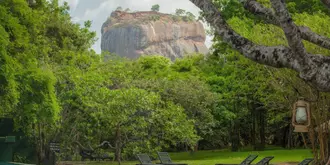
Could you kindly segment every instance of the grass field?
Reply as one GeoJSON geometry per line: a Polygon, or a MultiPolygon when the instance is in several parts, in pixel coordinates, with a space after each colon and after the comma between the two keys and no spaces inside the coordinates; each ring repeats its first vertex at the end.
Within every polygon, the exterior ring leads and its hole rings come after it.
{"type": "MultiPolygon", "coordinates": [[[[190,165],[213,165],[217,163],[239,163],[243,160],[250,154],[256,154],[260,156],[253,162],[255,163],[264,157],[268,156],[272,156],[276,157],[270,162],[273,164],[288,162],[299,162],[306,158],[313,157],[311,151],[312,150],[302,149],[285,150],[277,148],[269,148],[264,151],[251,151],[231,152],[227,150],[202,151],[195,152],[193,155],[188,152],[170,153],[171,158],[175,162],[182,163],[186,163],[190,165]]],[[[114,165],[119,163],[113,162],[68,162],[64,164],[77,165],[83,164],[94,165],[114,165]]],[[[139,162],[135,162],[123,162],[122,165],[134,165],[139,162]]],[[[159,163],[159,161],[154,161],[154,163],[159,163]]]]}

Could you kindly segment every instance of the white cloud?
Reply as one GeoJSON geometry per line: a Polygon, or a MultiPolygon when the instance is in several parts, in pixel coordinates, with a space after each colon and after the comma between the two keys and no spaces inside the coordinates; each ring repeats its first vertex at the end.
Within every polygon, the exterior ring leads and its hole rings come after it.
{"type": "Polygon", "coordinates": [[[120,6],[125,9],[125,8],[129,8],[133,11],[137,10],[138,11],[146,11],[150,10],[151,6],[155,4],[159,4],[160,6],[160,12],[169,13],[174,13],[177,8],[180,8],[191,12],[196,15],[198,15],[199,9],[193,4],[188,0],[105,0],[100,4],[98,8],[91,9],[87,9],[84,14],[83,19],[93,19],[97,17],[100,17],[100,14],[104,15],[104,13],[108,13],[105,15],[108,15],[119,6],[120,6]]]}
{"type": "Polygon", "coordinates": [[[108,1],[102,2],[98,8],[92,9],[87,9],[84,14],[83,17],[84,20],[93,20],[97,18],[104,17],[105,15],[109,15],[110,13],[113,9],[111,6],[113,6],[114,2],[110,0],[108,1]]]}
{"type": "Polygon", "coordinates": [[[82,20],[78,17],[73,17],[71,18],[72,22],[77,23],[81,22],[82,20]]]}

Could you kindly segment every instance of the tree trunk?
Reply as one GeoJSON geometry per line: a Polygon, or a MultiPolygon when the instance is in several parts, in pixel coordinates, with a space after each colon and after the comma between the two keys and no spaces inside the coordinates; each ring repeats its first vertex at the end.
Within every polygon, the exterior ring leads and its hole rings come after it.
{"type": "Polygon", "coordinates": [[[237,120],[235,120],[233,124],[233,126],[231,131],[231,135],[232,149],[233,152],[237,152],[239,149],[239,124],[237,120]]]}
{"type": "Polygon", "coordinates": [[[265,129],[266,123],[265,116],[266,110],[262,108],[262,109],[259,110],[259,115],[260,113],[259,118],[260,116],[259,120],[260,122],[259,126],[260,125],[259,129],[260,137],[260,143],[259,150],[263,151],[265,148],[266,139],[265,136],[265,129]]]}
{"type": "MultiPolygon", "coordinates": [[[[232,123],[231,125],[232,127],[231,132],[231,136],[232,150],[233,152],[237,152],[239,149],[240,138],[239,137],[239,119],[236,118],[232,123]]],[[[233,109],[236,113],[238,110],[238,105],[237,107],[238,101],[235,101],[233,107],[233,109]]]]}
{"type": "Polygon", "coordinates": [[[251,107],[251,120],[252,125],[251,132],[252,132],[251,137],[251,143],[253,147],[253,150],[257,150],[260,151],[264,150],[266,141],[265,134],[265,124],[266,126],[265,114],[266,110],[263,107],[263,105],[258,103],[254,102],[251,107]]]}
{"type": "Polygon", "coordinates": [[[291,125],[290,124],[287,138],[287,146],[285,146],[289,149],[293,148],[292,147],[293,142],[292,139],[293,141],[292,137],[293,129],[291,125]]]}
{"type": "Polygon", "coordinates": [[[197,152],[198,150],[199,142],[198,140],[194,147],[194,152],[197,152]]]}
{"type": "Polygon", "coordinates": [[[256,122],[255,117],[256,119],[255,110],[253,106],[252,105],[251,112],[251,121],[252,119],[251,124],[252,122],[251,131],[251,145],[253,146],[253,150],[256,150],[256,122]]]}
{"type": "Polygon", "coordinates": [[[283,129],[282,129],[280,134],[282,137],[281,141],[281,145],[283,148],[287,148],[288,140],[289,138],[288,137],[289,133],[290,125],[285,126],[283,129]]]}
{"type": "Polygon", "coordinates": [[[115,154],[115,160],[119,163],[117,164],[121,165],[121,150],[122,146],[121,135],[120,124],[117,125],[116,134],[116,142],[115,149],[116,147],[115,154]]]}
{"type": "Polygon", "coordinates": [[[37,126],[37,127],[38,136],[36,140],[37,160],[37,164],[41,165],[48,164],[54,164],[55,159],[55,155],[50,149],[50,147],[44,133],[43,125],[42,123],[38,123],[37,126]]]}
{"type": "Polygon", "coordinates": [[[37,152],[37,159],[38,157],[37,164],[42,165],[45,159],[44,142],[43,144],[42,130],[40,122],[39,124],[38,122],[37,127],[38,137],[36,141],[37,145],[36,144],[37,148],[36,146],[37,152]]]}

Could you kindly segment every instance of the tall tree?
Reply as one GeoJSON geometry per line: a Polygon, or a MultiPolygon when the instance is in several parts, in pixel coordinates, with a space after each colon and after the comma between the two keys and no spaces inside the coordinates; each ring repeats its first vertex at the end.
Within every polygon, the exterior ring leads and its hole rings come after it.
{"type": "MultiPolygon", "coordinates": [[[[62,107],[58,97],[57,78],[56,70],[60,67],[76,60],[77,67],[86,68],[91,62],[81,63],[75,58],[77,54],[88,57],[96,54],[88,50],[94,41],[95,33],[89,31],[90,22],[86,22],[86,27],[81,28],[78,24],[72,23],[70,16],[67,12],[69,8],[67,3],[60,7],[57,0],[50,1],[42,0],[33,1],[19,0],[4,0],[0,2],[0,31],[1,35],[0,40],[1,44],[0,49],[0,98],[2,106],[0,108],[0,116],[14,117],[15,121],[16,129],[23,130],[30,139],[31,143],[35,144],[39,164],[43,164],[48,159],[49,153],[49,142],[56,139],[56,131],[59,127],[60,115],[62,107]]],[[[85,58],[79,58],[82,62],[85,58]]]]}
{"type": "Polygon", "coordinates": [[[175,14],[178,16],[183,16],[184,15],[186,11],[182,9],[176,9],[175,14]]]}
{"type": "Polygon", "coordinates": [[[158,4],[156,4],[152,6],[151,9],[153,11],[157,11],[157,13],[160,9],[160,5],[158,4]]]}

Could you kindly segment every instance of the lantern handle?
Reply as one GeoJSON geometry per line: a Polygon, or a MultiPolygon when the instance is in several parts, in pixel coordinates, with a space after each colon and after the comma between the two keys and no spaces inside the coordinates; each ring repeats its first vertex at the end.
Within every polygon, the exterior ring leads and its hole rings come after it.
{"type": "Polygon", "coordinates": [[[308,102],[306,102],[307,108],[307,116],[308,114],[307,118],[308,116],[307,120],[308,118],[308,123],[307,127],[309,127],[311,124],[311,116],[310,103],[308,102]]]}
{"type": "Polygon", "coordinates": [[[296,124],[295,120],[296,116],[296,102],[293,107],[292,121],[293,128],[294,127],[296,126],[295,122],[296,124]]]}

